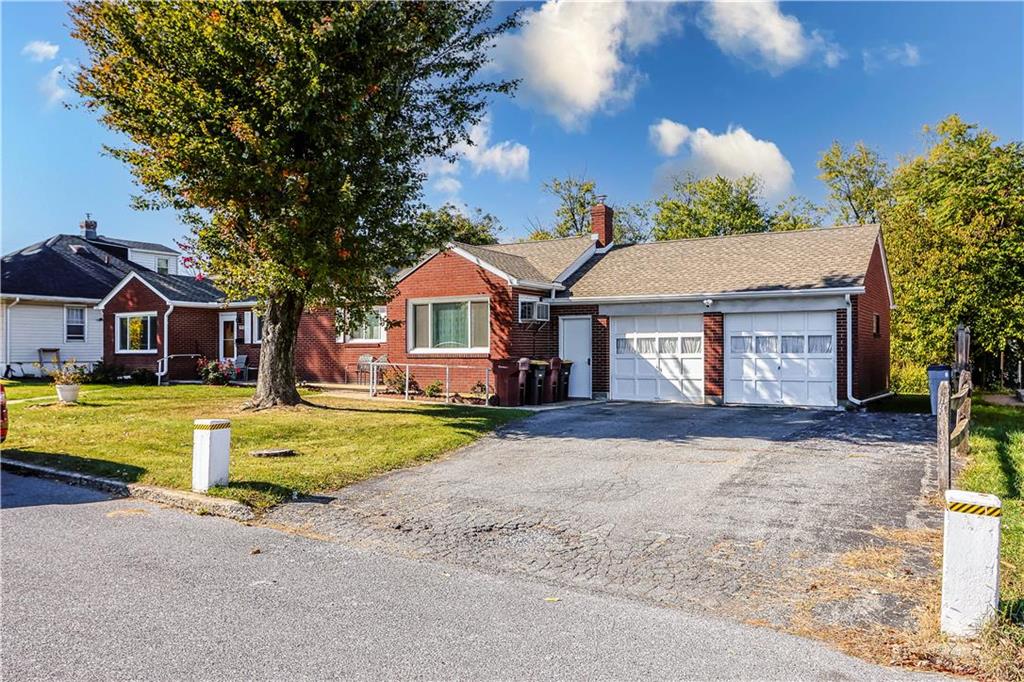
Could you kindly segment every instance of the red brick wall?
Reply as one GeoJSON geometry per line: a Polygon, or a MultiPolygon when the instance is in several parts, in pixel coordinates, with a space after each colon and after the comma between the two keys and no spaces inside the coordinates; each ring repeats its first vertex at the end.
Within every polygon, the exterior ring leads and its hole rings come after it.
{"type": "Polygon", "coordinates": [[[704,387],[705,401],[710,404],[722,404],[724,397],[724,318],[722,313],[714,312],[707,312],[703,316],[704,350],[704,387]]]}
{"type": "MultiPolygon", "coordinates": [[[[169,318],[170,354],[197,354],[216,360],[219,356],[218,316],[221,310],[205,308],[186,308],[176,306],[169,318]]],[[[183,358],[169,359],[169,378],[177,380],[193,380],[199,378],[196,368],[197,358],[183,358]]]]}
{"type": "Polygon", "coordinates": [[[847,343],[846,308],[841,308],[836,310],[836,372],[837,394],[837,402],[847,401],[847,343]]]}
{"type": "Polygon", "coordinates": [[[164,338],[163,327],[167,303],[139,280],[132,280],[122,288],[120,292],[106,304],[103,312],[104,318],[104,363],[121,366],[130,370],[144,368],[155,371],[158,359],[163,357],[164,338]],[[157,335],[157,353],[115,353],[115,315],[119,313],[156,311],[157,335]]]}
{"type": "Polygon", "coordinates": [[[881,250],[877,243],[870,260],[865,280],[865,293],[854,297],[854,366],[853,389],[854,397],[862,399],[886,392],[889,386],[890,340],[890,308],[881,250]],[[876,337],[873,328],[875,315],[879,316],[879,332],[876,337]]]}
{"type": "Polygon", "coordinates": [[[553,357],[559,354],[559,317],[564,316],[590,315],[592,322],[591,328],[592,342],[591,355],[592,393],[597,394],[607,394],[610,390],[610,329],[608,317],[598,315],[598,305],[579,305],[563,306],[552,306],[552,319],[547,344],[541,357],[553,357]]]}

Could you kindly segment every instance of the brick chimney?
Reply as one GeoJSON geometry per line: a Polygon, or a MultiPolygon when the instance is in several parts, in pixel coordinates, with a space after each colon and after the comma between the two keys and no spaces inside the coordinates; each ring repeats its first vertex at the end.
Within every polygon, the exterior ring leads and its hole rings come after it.
{"type": "Polygon", "coordinates": [[[97,221],[91,219],[89,213],[86,214],[86,219],[80,223],[81,235],[84,239],[97,239],[97,221]]]}
{"type": "Polygon", "coordinates": [[[597,241],[597,246],[600,248],[606,246],[612,242],[613,238],[613,209],[605,204],[601,196],[598,203],[591,208],[591,212],[592,232],[596,235],[597,241]]]}

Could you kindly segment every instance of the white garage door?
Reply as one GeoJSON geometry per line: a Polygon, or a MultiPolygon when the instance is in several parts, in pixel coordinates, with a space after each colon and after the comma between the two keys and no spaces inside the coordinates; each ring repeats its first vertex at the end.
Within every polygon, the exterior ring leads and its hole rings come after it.
{"type": "Polygon", "coordinates": [[[835,363],[835,312],[805,312],[730,314],[725,315],[725,403],[770,404],[816,406],[836,406],[835,363]]]}
{"type": "Polygon", "coordinates": [[[703,403],[703,321],[701,315],[662,315],[658,316],[611,317],[611,398],[623,400],[661,400],[703,403]]]}

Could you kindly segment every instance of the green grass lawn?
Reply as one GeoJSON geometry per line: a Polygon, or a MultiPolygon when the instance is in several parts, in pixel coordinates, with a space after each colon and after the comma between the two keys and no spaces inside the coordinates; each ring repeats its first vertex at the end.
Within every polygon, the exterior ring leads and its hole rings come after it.
{"type": "MultiPolygon", "coordinates": [[[[53,383],[50,379],[4,379],[0,381],[4,385],[8,401],[49,397],[56,399],[56,393],[53,383]]],[[[80,395],[96,390],[110,388],[110,384],[84,384],[80,390],[80,395]]]]}
{"type": "Polygon", "coordinates": [[[292,492],[307,493],[335,489],[386,471],[427,460],[474,441],[499,426],[529,414],[523,411],[381,401],[348,400],[312,394],[305,396],[316,405],[254,412],[239,409],[251,394],[252,388],[179,385],[164,387],[120,386],[89,395],[84,388],[80,404],[68,406],[42,401],[10,404],[10,431],[2,453],[4,457],[124,480],[187,490],[191,483],[192,420],[198,418],[227,418],[232,420],[232,454],[229,487],[211,490],[211,494],[234,498],[261,510],[291,496],[292,492]],[[299,456],[286,458],[257,458],[248,454],[253,450],[284,446],[296,450],[299,456]]]}

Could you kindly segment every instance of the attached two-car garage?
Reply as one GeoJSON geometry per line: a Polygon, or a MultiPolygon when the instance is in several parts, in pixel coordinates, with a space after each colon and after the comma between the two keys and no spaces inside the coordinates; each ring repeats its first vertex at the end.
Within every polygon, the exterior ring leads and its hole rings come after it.
{"type": "MultiPolygon", "coordinates": [[[[836,328],[834,311],[777,312],[725,313],[724,318],[724,401],[729,404],[836,406],[836,328]]],[[[611,398],[621,400],[658,400],[694,403],[704,403],[705,340],[702,314],[685,315],[611,316],[610,320],[611,398]]]]}

